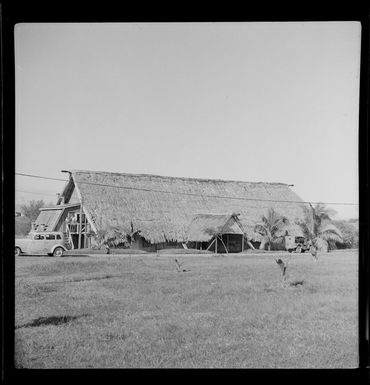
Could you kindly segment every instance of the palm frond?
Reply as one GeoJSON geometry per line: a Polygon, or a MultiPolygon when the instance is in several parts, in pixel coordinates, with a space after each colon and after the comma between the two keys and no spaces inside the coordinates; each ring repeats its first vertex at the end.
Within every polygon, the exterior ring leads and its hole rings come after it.
{"type": "Polygon", "coordinates": [[[328,241],[341,242],[343,242],[343,236],[341,232],[333,223],[325,222],[320,226],[318,233],[318,236],[328,241]]]}
{"type": "Polygon", "coordinates": [[[321,238],[315,238],[313,244],[315,248],[319,251],[327,251],[328,249],[328,242],[325,240],[321,238]]]}
{"type": "Polygon", "coordinates": [[[334,210],[325,206],[325,204],[321,203],[319,203],[313,208],[315,216],[319,219],[319,221],[327,220],[331,221],[334,216],[335,216],[337,212],[334,210]]]}
{"type": "Polygon", "coordinates": [[[314,236],[310,225],[306,222],[302,221],[297,221],[296,224],[297,224],[301,227],[304,237],[308,239],[313,239],[314,236]]]}
{"type": "Polygon", "coordinates": [[[285,242],[285,237],[283,236],[278,236],[274,238],[274,242],[278,244],[281,244],[285,242]]]}
{"type": "Polygon", "coordinates": [[[265,236],[267,234],[267,230],[266,227],[261,224],[257,224],[256,226],[255,224],[254,231],[263,236],[265,236]]]}
{"type": "Polygon", "coordinates": [[[289,225],[289,220],[285,217],[281,217],[276,219],[271,228],[271,232],[272,234],[276,234],[277,232],[281,230],[288,225],[289,225]]]}
{"type": "Polygon", "coordinates": [[[269,225],[269,219],[264,216],[262,216],[262,222],[263,226],[268,227],[269,225]]]}
{"type": "Polygon", "coordinates": [[[262,216],[261,222],[254,226],[254,231],[263,236],[264,241],[269,244],[278,238],[283,237],[282,232],[287,225],[289,224],[289,220],[284,216],[275,211],[273,208],[269,208],[267,215],[262,216]]]}
{"type": "Polygon", "coordinates": [[[320,238],[328,242],[331,241],[342,243],[343,242],[343,238],[334,230],[330,229],[328,229],[319,234],[319,238],[320,238]]]}

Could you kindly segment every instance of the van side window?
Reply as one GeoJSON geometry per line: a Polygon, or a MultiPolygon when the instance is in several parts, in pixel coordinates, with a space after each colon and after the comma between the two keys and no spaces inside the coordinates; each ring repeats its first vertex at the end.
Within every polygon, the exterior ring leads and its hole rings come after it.
{"type": "Polygon", "coordinates": [[[34,237],[35,240],[44,240],[45,239],[44,235],[38,234],[37,233],[34,237]]]}
{"type": "Polygon", "coordinates": [[[49,240],[55,240],[55,234],[46,234],[46,238],[44,239],[49,240]]]}
{"type": "Polygon", "coordinates": [[[60,239],[58,240],[62,239],[60,234],[57,234],[56,237],[56,239],[60,239]]]}

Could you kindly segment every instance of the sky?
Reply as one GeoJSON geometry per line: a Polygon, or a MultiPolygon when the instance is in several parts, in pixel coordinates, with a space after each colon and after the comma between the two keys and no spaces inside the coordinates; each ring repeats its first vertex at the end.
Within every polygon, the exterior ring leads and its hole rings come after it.
{"type": "MultiPolygon", "coordinates": [[[[337,211],[336,219],[358,217],[358,122],[361,24],[356,22],[249,22],[243,23],[82,23],[69,24],[49,23],[23,23],[15,25],[16,123],[15,164],[17,173],[67,179],[61,170],[75,169],[259,182],[279,182],[295,185],[291,188],[305,201],[324,202],[337,211]],[[353,203],[347,205],[331,203],[353,203]]],[[[33,178],[16,175],[16,203],[24,203],[33,199],[41,199],[56,204],[56,195],[64,186],[64,182],[33,178]]]]}

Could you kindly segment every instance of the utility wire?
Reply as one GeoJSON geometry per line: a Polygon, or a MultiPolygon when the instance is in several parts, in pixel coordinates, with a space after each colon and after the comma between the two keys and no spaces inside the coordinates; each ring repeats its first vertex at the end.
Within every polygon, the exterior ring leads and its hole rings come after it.
{"type": "Polygon", "coordinates": [[[60,181],[68,182],[68,180],[57,178],[48,177],[36,175],[20,173],[15,173],[15,175],[30,177],[44,179],[60,181]]]}
{"type": "Polygon", "coordinates": [[[58,194],[53,194],[38,192],[19,190],[17,189],[14,191],[19,192],[33,194],[37,195],[50,196],[56,197],[57,195],[58,194]]]}
{"type": "MultiPolygon", "coordinates": [[[[351,205],[355,206],[359,205],[355,203],[343,202],[324,202],[302,201],[274,200],[272,199],[247,198],[243,197],[221,196],[195,193],[179,192],[175,192],[164,190],[151,189],[134,187],[121,186],[105,184],[101,183],[89,182],[78,181],[79,184],[83,184],[94,185],[104,187],[120,188],[121,189],[142,191],[151,192],[155,192],[172,194],[179,195],[185,195],[225,199],[244,200],[248,201],[269,202],[284,203],[307,204],[316,204],[339,205],[351,205]]],[[[68,180],[35,175],[19,173],[15,173],[16,175],[36,178],[54,180],[68,182],[68,180]]]]}

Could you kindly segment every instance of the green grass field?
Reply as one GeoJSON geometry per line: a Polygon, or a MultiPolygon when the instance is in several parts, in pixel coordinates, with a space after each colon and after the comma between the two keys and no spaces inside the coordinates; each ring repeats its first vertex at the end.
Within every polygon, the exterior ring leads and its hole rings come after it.
{"type": "Polygon", "coordinates": [[[171,255],[79,256],[57,258],[47,257],[16,257],[15,362],[17,368],[219,368],[345,368],[358,367],[358,257],[355,251],[324,253],[316,263],[310,255],[296,254],[289,264],[287,283],[304,282],[294,286],[282,287],[280,270],[272,255],[232,255],[228,256],[198,255],[175,256],[191,271],[179,273],[171,255]]]}

